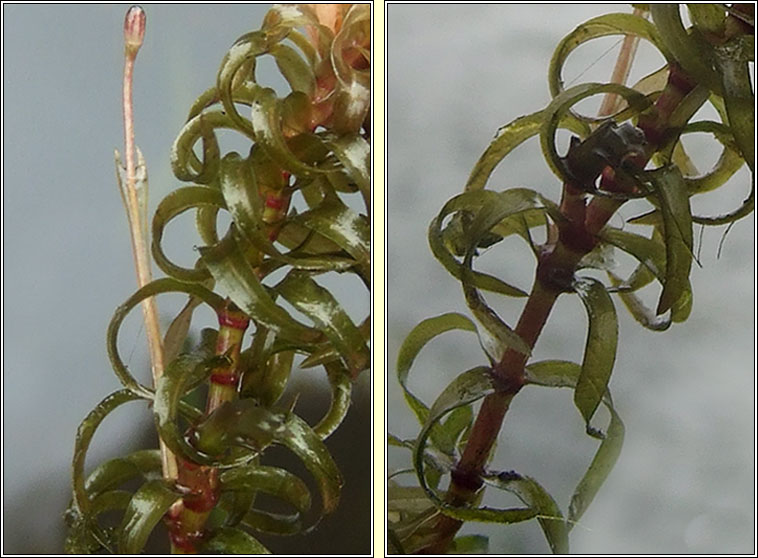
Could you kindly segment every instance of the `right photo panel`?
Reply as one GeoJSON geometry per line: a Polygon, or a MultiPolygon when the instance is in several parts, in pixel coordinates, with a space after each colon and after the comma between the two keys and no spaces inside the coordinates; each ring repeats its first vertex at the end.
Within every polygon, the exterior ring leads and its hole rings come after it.
{"type": "Polygon", "coordinates": [[[710,554],[755,552],[755,421],[754,4],[409,4],[388,2],[385,7],[386,38],[387,364],[386,554],[710,554]]]}

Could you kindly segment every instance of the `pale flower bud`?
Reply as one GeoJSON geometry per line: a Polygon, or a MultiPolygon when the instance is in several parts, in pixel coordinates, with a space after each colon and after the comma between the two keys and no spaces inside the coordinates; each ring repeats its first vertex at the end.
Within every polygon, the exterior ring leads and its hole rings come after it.
{"type": "Polygon", "coordinates": [[[146,15],[143,9],[139,6],[135,5],[128,9],[125,17],[124,26],[124,32],[125,48],[128,55],[135,55],[142,44],[144,38],[146,23],[146,15]]]}

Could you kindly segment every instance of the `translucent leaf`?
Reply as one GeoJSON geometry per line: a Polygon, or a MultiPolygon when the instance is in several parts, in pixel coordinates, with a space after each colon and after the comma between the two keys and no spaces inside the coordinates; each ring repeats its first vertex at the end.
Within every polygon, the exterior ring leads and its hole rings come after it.
{"type": "MultiPolygon", "coordinates": [[[[458,195],[448,201],[437,216],[431,223],[429,229],[429,242],[433,253],[443,266],[457,279],[462,280],[463,266],[459,263],[445,244],[445,237],[443,239],[442,224],[446,217],[460,211],[471,211],[476,212],[486,205],[500,203],[498,194],[488,190],[477,190],[458,195]]],[[[525,292],[491,275],[474,271],[471,281],[476,287],[510,296],[522,297],[527,296],[525,292]]],[[[462,240],[462,246],[467,246],[471,238],[467,237],[462,240]]],[[[533,207],[540,205],[535,198],[533,207]]]]}
{"type": "Polygon", "coordinates": [[[599,16],[582,23],[562,40],[556,48],[550,63],[548,74],[551,95],[555,97],[564,90],[562,75],[562,70],[567,58],[576,48],[584,43],[596,38],[615,35],[622,35],[640,37],[649,41],[668,58],[665,47],[655,26],[644,18],[633,14],[617,13],[611,13],[599,16]]]}
{"type": "Polygon", "coordinates": [[[604,437],[588,469],[574,491],[569,508],[569,530],[580,519],[609,475],[615,464],[621,451],[624,437],[624,426],[620,418],[611,405],[607,405],[612,416],[604,437]]]}
{"type": "MultiPolygon", "coordinates": [[[[609,425],[597,451],[590,465],[575,489],[569,508],[569,515],[566,528],[570,531],[586,510],[604,482],[618,459],[624,439],[624,425],[613,407],[610,393],[606,392],[602,402],[608,409],[611,416],[609,425]]],[[[576,363],[565,361],[548,360],[526,365],[525,372],[527,383],[551,387],[562,387],[575,388],[582,373],[582,367],[576,363]]]]}
{"type": "Polygon", "coordinates": [[[591,278],[579,278],[574,281],[573,288],[583,302],[587,311],[589,324],[582,365],[582,370],[575,389],[574,400],[588,427],[591,419],[606,392],[615,361],[618,331],[618,327],[615,309],[612,301],[601,283],[591,278]]]}
{"type": "MultiPolygon", "coordinates": [[[[639,323],[646,328],[655,331],[663,331],[668,329],[671,323],[671,318],[667,316],[657,316],[653,310],[649,308],[632,292],[627,292],[622,290],[617,293],[630,313],[635,319],[639,323]]],[[[613,286],[618,287],[623,285],[623,280],[611,272],[607,272],[613,286]]]]}
{"type": "Polygon", "coordinates": [[[92,502],[85,485],[84,468],[86,456],[92,439],[101,422],[114,410],[125,403],[145,398],[141,395],[124,389],[111,394],[101,401],[85,418],[78,427],[76,438],[72,465],[73,475],[74,507],[75,511],[86,517],[91,511],[92,502]]]}
{"type": "Polygon", "coordinates": [[[181,496],[181,492],[173,486],[173,482],[160,479],[147,482],[135,493],[126,509],[119,528],[118,545],[118,553],[123,554],[137,554],[141,552],[151,532],[169,509],[181,496]]]}
{"type": "Polygon", "coordinates": [[[506,350],[511,349],[526,355],[531,354],[531,349],[486,303],[474,286],[472,264],[475,251],[480,241],[490,229],[505,218],[529,209],[533,209],[542,201],[540,196],[531,190],[521,189],[512,189],[500,193],[488,204],[482,206],[473,217],[468,229],[464,231],[466,250],[461,272],[461,279],[467,304],[484,329],[480,334],[483,346],[493,365],[501,360],[506,350]]]}
{"type": "MultiPolygon", "coordinates": [[[[754,172],[755,146],[755,99],[747,60],[740,59],[730,48],[734,43],[726,43],[717,52],[717,57],[724,94],[724,102],[729,121],[730,127],[740,151],[752,172],[754,172]]],[[[754,46],[750,51],[754,50],[754,46]]]]}
{"type": "Polygon", "coordinates": [[[483,477],[486,483],[514,494],[525,504],[537,512],[536,516],[553,554],[569,554],[568,530],[560,509],[552,497],[535,479],[512,472],[496,474],[489,474],[483,477]]]}
{"type": "Polygon", "coordinates": [[[107,334],[107,348],[110,361],[116,375],[124,386],[139,396],[152,399],[153,390],[139,383],[131,374],[122,360],[118,350],[118,335],[122,322],[132,309],[145,299],[158,294],[170,292],[179,292],[189,294],[200,299],[218,312],[224,307],[224,300],[213,292],[198,284],[183,282],[168,278],[155,280],[141,288],[136,292],[123,304],[117,308],[109,324],[107,334]]]}
{"type": "Polygon", "coordinates": [[[425,492],[422,488],[413,486],[401,486],[393,482],[389,482],[387,489],[387,509],[388,513],[400,512],[410,514],[416,514],[427,510],[430,506],[430,501],[425,492]]]}
{"type": "Polygon", "coordinates": [[[417,355],[427,343],[442,333],[453,330],[461,330],[476,332],[476,327],[472,321],[464,315],[456,313],[448,313],[432,318],[428,318],[417,325],[408,335],[399,349],[396,366],[398,380],[404,392],[405,398],[407,403],[422,425],[426,422],[429,408],[408,389],[407,380],[409,372],[417,355]]]}

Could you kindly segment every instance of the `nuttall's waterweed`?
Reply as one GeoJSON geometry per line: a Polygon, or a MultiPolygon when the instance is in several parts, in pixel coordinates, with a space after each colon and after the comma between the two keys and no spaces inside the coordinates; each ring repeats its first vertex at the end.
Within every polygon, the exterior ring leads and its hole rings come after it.
{"type": "Polygon", "coordinates": [[[122,388],[102,400],[81,423],[76,438],[73,466],[73,498],[66,515],[70,528],[65,551],[72,553],[116,552],[126,554],[141,553],[154,527],[164,524],[173,553],[268,554],[254,533],[287,535],[309,532],[338,506],[343,479],[324,441],[341,425],[349,409],[353,381],[370,367],[370,315],[356,324],[340,303],[344,293],[321,286],[319,277],[330,273],[353,274],[370,290],[370,60],[371,26],[369,5],[274,5],[259,28],[240,37],[223,58],[215,83],[196,100],[172,150],[171,166],[177,179],[191,183],[170,193],[159,204],[149,229],[147,218],[147,169],[135,144],[131,101],[134,63],[145,33],[146,13],[137,5],[128,10],[124,24],[125,52],[123,101],[125,129],[124,162],[116,152],[117,177],[129,222],[139,289],[118,308],[107,330],[108,355],[122,388]],[[85,475],[85,458],[96,429],[111,412],[130,401],[148,401],[159,437],[159,448],[142,450],[107,461],[85,475]],[[308,424],[282,395],[295,369],[323,367],[331,387],[331,406],[315,425],[308,424]],[[140,383],[124,363],[118,351],[118,329],[136,305],[142,305],[152,364],[152,386],[140,383]],[[172,262],[161,246],[165,227],[175,216],[196,209],[196,227],[202,241],[194,267],[186,268],[172,262]],[[290,89],[283,97],[256,81],[256,62],[261,56],[272,57],[290,89]],[[185,293],[188,300],[164,334],[158,325],[155,297],[163,293],[185,293]],[[310,483],[283,467],[261,463],[261,458],[273,444],[288,448],[311,475],[310,483]],[[218,317],[218,328],[204,328],[197,343],[188,335],[194,310],[205,303],[218,317]],[[217,129],[232,129],[250,142],[249,152],[221,154],[217,129]],[[274,498],[289,511],[283,513],[259,502],[259,494],[274,498]],[[167,278],[151,279],[150,253],[167,278]],[[220,213],[228,212],[231,222],[220,234],[220,213]],[[130,492],[123,485],[129,480],[137,489],[130,492]],[[294,307],[308,322],[292,315],[294,307]],[[296,366],[296,354],[306,358],[296,366]]]}
{"type": "Polygon", "coordinates": [[[722,186],[745,164],[754,173],[754,100],[749,67],[754,51],[754,5],[688,4],[692,23],[686,29],[678,4],[636,5],[635,14],[610,13],[581,24],[560,42],[550,63],[549,83],[552,100],[545,108],[503,126],[472,169],[462,193],[447,201],[429,226],[428,239],[433,254],[462,285],[465,301],[474,319],[454,311],[422,321],[408,334],[397,355],[397,376],[406,401],[420,423],[420,433],[409,440],[390,435],[387,443],[410,452],[411,467],[389,474],[387,542],[390,553],[488,553],[487,537],[456,534],[466,522],[515,523],[536,518],[552,553],[569,553],[569,533],[581,518],[618,459],[625,431],[608,388],[620,340],[613,294],[642,326],[659,332],[687,319],[692,306],[693,225],[729,224],[753,212],[754,180],[743,203],[727,214],[709,217],[693,214],[690,198],[722,186]],[[601,442],[564,511],[536,478],[510,470],[509,464],[496,462],[494,450],[512,399],[529,386],[570,388],[587,433],[601,442]],[[409,389],[409,375],[415,360],[427,343],[448,331],[474,332],[485,353],[480,363],[459,374],[429,406],[409,389]],[[562,360],[532,361],[532,351],[560,295],[577,294],[586,312],[588,327],[581,362],[562,360]],[[492,190],[488,182],[494,170],[516,147],[538,135],[545,162],[563,186],[557,202],[526,187],[492,190]],[[564,86],[562,74],[567,55],[587,41],[610,35],[626,35],[623,52],[611,82],[564,86]],[[531,289],[527,292],[496,276],[473,269],[482,248],[495,251],[505,237],[520,237],[528,244],[537,261],[531,289]],[[697,130],[715,135],[722,154],[709,173],[697,175],[680,137],[697,130]],[[636,37],[646,40],[662,54],[666,65],[630,88],[624,85],[636,37]],[[484,299],[480,290],[527,299],[513,328],[484,299]],[[619,227],[610,220],[630,200],[648,203],[648,211],[619,227]],[[494,490],[509,492],[524,504],[520,507],[499,508],[481,503],[494,490]],[[577,103],[598,94],[607,95],[597,118],[577,113],[577,103]],[[620,277],[607,256],[614,252],[630,255],[636,266],[629,276],[620,277]],[[652,308],[637,293],[655,281],[661,288],[652,308]],[[564,157],[556,140],[558,129],[569,130],[573,136],[564,157]],[[696,112],[708,102],[720,121],[696,120],[696,112]],[[544,243],[536,246],[530,230],[545,226],[544,243]],[[634,232],[632,224],[645,224],[650,232],[634,232]],[[413,481],[402,483],[401,475],[413,474],[413,481]],[[607,425],[596,425],[606,415],[607,425]]]}

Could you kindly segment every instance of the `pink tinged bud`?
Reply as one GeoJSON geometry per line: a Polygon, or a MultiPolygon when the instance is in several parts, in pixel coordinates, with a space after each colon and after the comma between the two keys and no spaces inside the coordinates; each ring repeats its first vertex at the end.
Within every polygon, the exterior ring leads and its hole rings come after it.
{"type": "Polygon", "coordinates": [[[146,24],[146,15],[143,9],[139,6],[135,5],[128,9],[125,17],[124,26],[124,33],[125,47],[128,54],[135,55],[139,49],[143,42],[146,24]]]}

